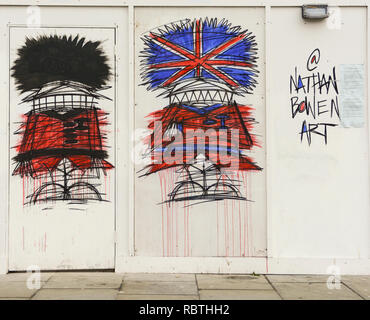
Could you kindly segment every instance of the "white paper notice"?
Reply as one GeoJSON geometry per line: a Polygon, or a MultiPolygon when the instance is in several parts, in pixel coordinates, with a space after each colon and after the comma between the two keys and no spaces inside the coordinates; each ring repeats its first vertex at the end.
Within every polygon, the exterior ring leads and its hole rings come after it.
{"type": "Polygon", "coordinates": [[[349,127],[360,128],[364,126],[364,65],[360,64],[343,64],[339,66],[339,76],[340,80],[339,87],[339,107],[342,127],[349,127]]]}

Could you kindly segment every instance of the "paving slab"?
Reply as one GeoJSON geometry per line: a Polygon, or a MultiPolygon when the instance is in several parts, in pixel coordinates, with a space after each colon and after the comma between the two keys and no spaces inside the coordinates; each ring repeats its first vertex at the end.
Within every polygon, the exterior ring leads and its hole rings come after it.
{"type": "Polygon", "coordinates": [[[215,275],[197,274],[196,276],[199,289],[240,289],[238,290],[249,289],[274,290],[263,275],[258,276],[248,275],[215,275]]]}
{"type": "Polygon", "coordinates": [[[199,292],[200,296],[200,300],[281,300],[278,294],[273,290],[262,290],[254,289],[252,290],[200,290],[199,292]]]}
{"type": "MultiPolygon", "coordinates": [[[[29,298],[36,293],[38,289],[28,289],[27,285],[25,281],[1,281],[0,284],[0,298],[29,298]]],[[[43,283],[41,283],[42,287],[43,283]]]]}
{"type": "Polygon", "coordinates": [[[95,288],[116,289],[120,288],[123,280],[123,274],[109,273],[102,272],[104,273],[55,273],[47,282],[44,287],[49,289],[54,288],[67,288],[71,289],[86,288],[95,288]]]}
{"type": "Polygon", "coordinates": [[[195,274],[178,274],[150,273],[127,273],[129,274],[124,274],[124,280],[131,281],[167,281],[174,282],[178,281],[180,282],[191,281],[195,281],[195,274]]]}
{"type": "Polygon", "coordinates": [[[178,281],[172,282],[166,282],[144,281],[124,281],[120,290],[120,294],[129,294],[129,295],[146,294],[144,295],[153,294],[160,295],[165,294],[188,295],[197,295],[198,293],[197,287],[195,282],[186,281],[182,282],[178,281]]]}
{"type": "MultiPolygon", "coordinates": [[[[4,275],[0,275],[0,282],[5,281],[14,281],[25,282],[31,275],[35,275],[34,273],[22,272],[18,272],[14,273],[9,273],[4,275]]],[[[39,273],[40,277],[40,280],[42,281],[46,281],[55,273],[49,273],[41,272],[39,273]]]]}
{"type": "Polygon", "coordinates": [[[326,283],[329,276],[330,275],[266,275],[267,278],[273,283],[283,282],[286,283],[297,283],[301,282],[305,283],[308,282],[312,283],[315,282],[322,283],[326,283]]]}
{"type": "Polygon", "coordinates": [[[172,294],[166,295],[134,295],[118,294],[117,296],[117,300],[199,300],[199,296],[197,295],[170,295],[172,294]]]}
{"type": "Polygon", "coordinates": [[[367,300],[370,300],[370,276],[343,276],[342,275],[341,280],[343,282],[353,290],[367,300]]]}
{"type": "Polygon", "coordinates": [[[115,300],[118,294],[118,290],[112,289],[40,289],[32,298],[32,300],[115,300]]]}
{"type": "Polygon", "coordinates": [[[343,285],[342,284],[340,289],[328,289],[326,283],[275,283],[274,286],[284,300],[359,300],[362,298],[359,296],[343,285]]]}

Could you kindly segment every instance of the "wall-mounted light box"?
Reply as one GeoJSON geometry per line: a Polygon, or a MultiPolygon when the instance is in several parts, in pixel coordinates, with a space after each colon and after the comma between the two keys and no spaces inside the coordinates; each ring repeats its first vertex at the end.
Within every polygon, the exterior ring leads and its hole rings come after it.
{"type": "Polygon", "coordinates": [[[302,8],[302,17],[305,19],[324,19],[328,17],[329,17],[328,6],[329,5],[303,5],[302,8]]]}

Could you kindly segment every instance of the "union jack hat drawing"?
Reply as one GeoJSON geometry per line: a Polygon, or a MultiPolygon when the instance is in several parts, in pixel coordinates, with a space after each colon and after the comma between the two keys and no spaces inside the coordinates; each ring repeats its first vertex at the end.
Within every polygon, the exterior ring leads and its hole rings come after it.
{"type": "Polygon", "coordinates": [[[148,34],[143,37],[144,49],[141,53],[142,59],[142,79],[149,90],[162,89],[169,93],[175,85],[186,80],[190,81],[196,79],[206,82],[210,81],[219,83],[228,87],[233,93],[241,95],[251,93],[256,84],[257,72],[256,68],[257,52],[255,37],[247,30],[243,30],[238,26],[234,27],[225,19],[220,20],[208,18],[204,19],[187,20],[170,24],[148,34]]]}

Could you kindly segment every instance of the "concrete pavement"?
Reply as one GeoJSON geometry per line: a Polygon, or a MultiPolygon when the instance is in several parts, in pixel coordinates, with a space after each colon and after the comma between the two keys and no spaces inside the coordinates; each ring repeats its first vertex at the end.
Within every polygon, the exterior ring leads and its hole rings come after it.
{"type": "Polygon", "coordinates": [[[329,289],[327,285],[328,276],[304,275],[248,275],[230,274],[226,275],[204,274],[121,274],[109,272],[56,272],[54,273],[41,273],[39,288],[36,282],[32,282],[28,273],[12,273],[5,275],[0,275],[0,300],[8,299],[57,300],[88,300],[92,299],[117,300],[217,300],[221,299],[230,300],[303,300],[307,299],[328,300],[360,300],[365,299],[370,300],[370,276],[342,276],[338,288],[329,289]]]}

